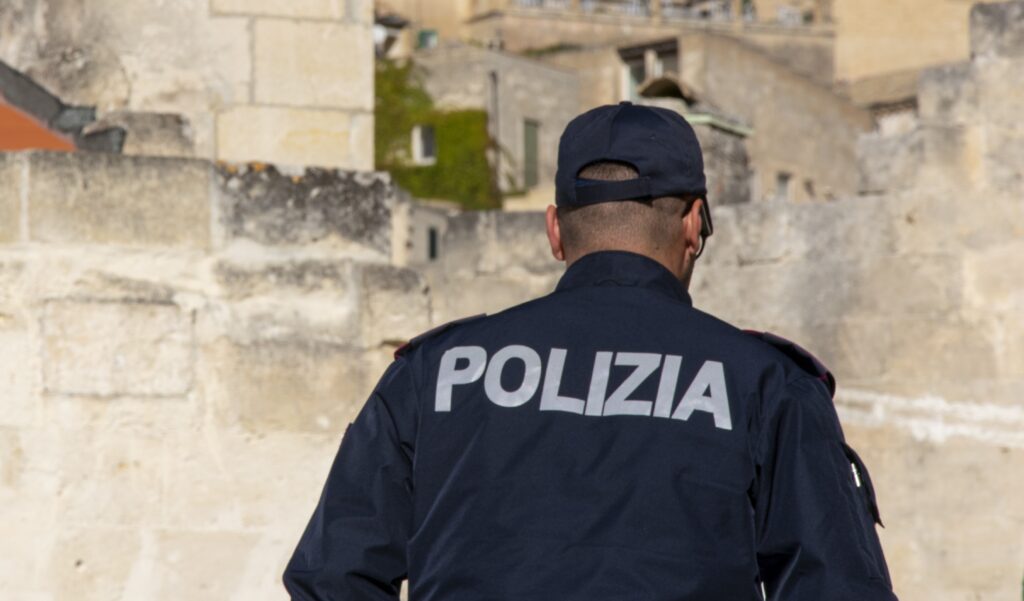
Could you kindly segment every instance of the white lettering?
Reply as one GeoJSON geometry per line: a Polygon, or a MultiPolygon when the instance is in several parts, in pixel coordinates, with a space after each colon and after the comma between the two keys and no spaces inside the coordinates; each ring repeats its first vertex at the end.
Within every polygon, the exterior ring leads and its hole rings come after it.
{"type": "Polygon", "coordinates": [[[585,409],[585,414],[591,416],[600,416],[603,411],[603,406],[605,399],[613,353],[604,351],[596,353],[593,371],[591,378],[591,383],[585,409]]]}
{"type": "Polygon", "coordinates": [[[441,359],[437,382],[435,398],[435,411],[446,412],[451,410],[452,389],[454,385],[468,384],[477,381],[483,375],[487,359],[486,351],[482,347],[476,346],[466,346],[462,347],[455,347],[445,352],[441,359]],[[457,369],[457,365],[460,359],[468,360],[468,365],[461,369],[457,369]]]}
{"type": "Polygon", "coordinates": [[[725,383],[723,363],[715,361],[706,361],[701,368],[683,396],[671,418],[687,421],[695,410],[708,412],[713,415],[716,428],[727,430],[732,430],[730,407],[725,383]],[[710,392],[709,396],[705,396],[705,391],[710,392]]]}
{"type": "Polygon", "coordinates": [[[658,391],[653,412],[654,417],[668,418],[670,417],[675,396],[675,391],[677,386],[682,357],[675,355],[666,355],[664,361],[661,374],[658,391]]]}
{"type": "Polygon", "coordinates": [[[541,373],[541,359],[537,352],[528,347],[520,345],[512,345],[499,350],[492,358],[487,368],[485,380],[485,391],[489,399],[497,405],[510,408],[521,406],[530,400],[539,386],[541,373]],[[520,359],[524,364],[525,369],[522,383],[517,389],[509,391],[504,389],[501,383],[501,377],[505,366],[510,359],[520,359]]]}
{"type": "Polygon", "coordinates": [[[552,348],[550,353],[545,375],[540,406],[540,411],[562,411],[579,414],[584,414],[584,400],[560,395],[559,392],[567,351],[563,349],[552,348]]]}
{"type": "Polygon", "coordinates": [[[661,355],[648,353],[624,353],[620,352],[615,355],[615,366],[634,366],[634,370],[608,398],[604,406],[603,415],[640,415],[647,416],[651,414],[652,401],[644,400],[636,400],[628,398],[647,378],[657,370],[661,362],[661,355]]]}

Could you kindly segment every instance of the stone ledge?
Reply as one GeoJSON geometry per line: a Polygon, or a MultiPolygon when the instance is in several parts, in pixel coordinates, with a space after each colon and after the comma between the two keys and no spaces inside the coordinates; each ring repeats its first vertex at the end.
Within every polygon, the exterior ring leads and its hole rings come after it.
{"type": "Polygon", "coordinates": [[[33,242],[76,244],[99,244],[141,246],[168,246],[201,249],[208,248],[210,239],[210,184],[212,169],[207,161],[172,158],[137,157],[88,152],[74,153],[31,152],[25,154],[30,170],[28,197],[29,240],[33,242]]]}
{"type": "Polygon", "coordinates": [[[264,245],[279,246],[321,244],[338,246],[355,243],[384,257],[390,257],[391,241],[391,212],[394,200],[394,186],[385,174],[349,172],[308,167],[302,175],[286,176],[274,167],[258,164],[238,167],[224,164],[217,169],[217,181],[222,191],[220,208],[222,223],[228,239],[247,239],[264,245]]]}
{"type": "Polygon", "coordinates": [[[211,0],[210,5],[211,13],[215,15],[246,16],[259,16],[282,17],[300,19],[312,19],[339,20],[345,17],[344,10],[344,4],[335,0],[289,0],[285,2],[278,0],[211,0]]]}

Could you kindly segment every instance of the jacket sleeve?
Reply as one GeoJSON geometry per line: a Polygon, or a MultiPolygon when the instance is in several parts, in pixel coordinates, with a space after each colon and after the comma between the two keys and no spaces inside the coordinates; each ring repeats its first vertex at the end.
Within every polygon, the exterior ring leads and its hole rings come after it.
{"type": "Polygon", "coordinates": [[[754,497],[758,541],[757,556],[761,576],[769,601],[895,601],[886,564],[874,526],[877,516],[877,508],[865,469],[846,444],[831,398],[822,383],[808,377],[801,377],[786,384],[783,394],[764,406],[762,427],[755,453],[758,475],[754,497]]]}
{"type": "Polygon", "coordinates": [[[315,511],[285,571],[283,584],[294,601],[371,601],[398,600],[401,582],[406,578],[406,547],[412,524],[412,461],[415,424],[415,390],[407,361],[399,358],[386,372],[356,419],[346,431],[315,511]]]}

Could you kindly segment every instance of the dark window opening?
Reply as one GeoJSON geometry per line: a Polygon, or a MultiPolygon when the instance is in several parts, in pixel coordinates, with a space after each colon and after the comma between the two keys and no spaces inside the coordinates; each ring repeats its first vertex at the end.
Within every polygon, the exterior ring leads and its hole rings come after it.
{"type": "Polygon", "coordinates": [[[778,172],[776,178],[776,198],[783,200],[789,200],[790,184],[792,176],[789,172],[778,172]]]}
{"type": "Polygon", "coordinates": [[[439,255],[439,234],[437,228],[433,227],[428,227],[428,259],[432,261],[436,260],[439,255]]]}
{"type": "Polygon", "coordinates": [[[539,130],[540,126],[539,122],[528,119],[524,121],[524,188],[531,188],[537,186],[539,182],[539,130]]]}

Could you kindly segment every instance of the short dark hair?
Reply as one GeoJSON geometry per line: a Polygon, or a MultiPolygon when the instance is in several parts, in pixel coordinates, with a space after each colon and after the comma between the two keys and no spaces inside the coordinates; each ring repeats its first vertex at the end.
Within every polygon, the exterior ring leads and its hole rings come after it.
{"type": "MultiPolygon", "coordinates": [[[[591,252],[615,247],[617,242],[634,242],[642,239],[654,250],[668,245],[677,231],[678,220],[687,213],[697,196],[680,197],[670,196],[651,199],[608,202],[576,207],[561,206],[557,209],[563,246],[570,252],[591,252]]],[[[624,181],[639,177],[639,171],[630,164],[613,161],[602,161],[585,166],[577,176],[581,178],[605,181],[624,181]]]]}

